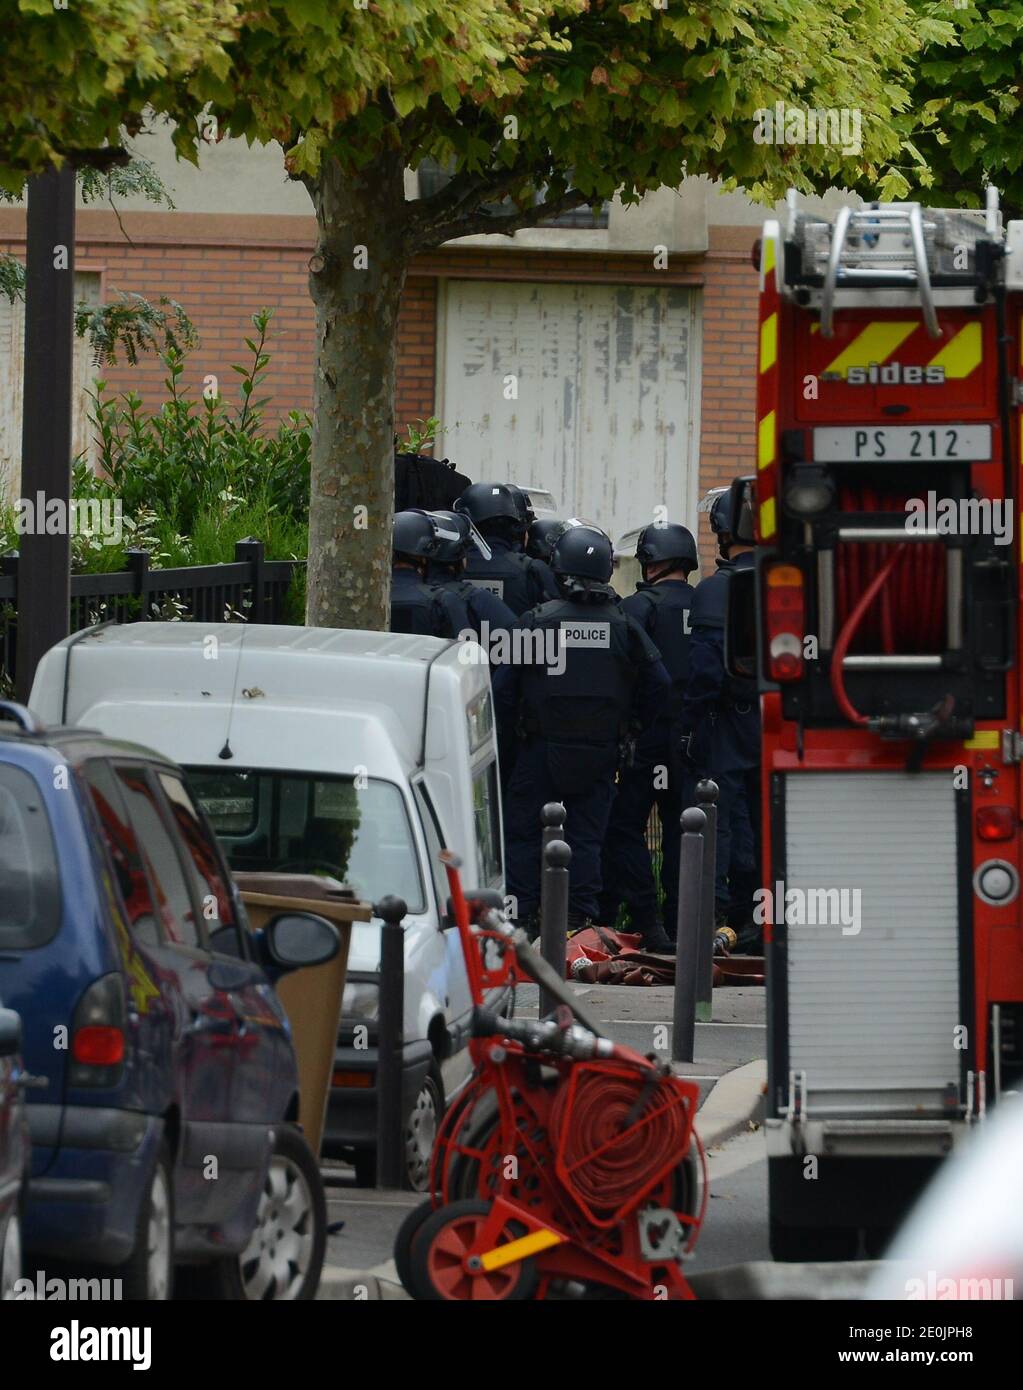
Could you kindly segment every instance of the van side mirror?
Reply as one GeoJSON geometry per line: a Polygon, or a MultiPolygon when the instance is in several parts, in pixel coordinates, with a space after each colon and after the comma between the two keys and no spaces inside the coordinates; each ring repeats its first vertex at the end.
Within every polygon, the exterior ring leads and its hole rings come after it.
{"type": "Polygon", "coordinates": [[[20,1052],[22,1041],[22,1030],[21,1019],[18,1013],[10,1009],[0,1007],[0,1057],[10,1057],[20,1052]]]}
{"type": "Polygon", "coordinates": [[[312,913],[300,912],[288,912],[275,917],[264,927],[263,936],[266,953],[279,974],[285,971],[324,964],[336,956],[340,948],[340,936],[335,926],[324,918],[312,913]]]}
{"type": "Polygon", "coordinates": [[[729,487],[728,502],[728,529],[734,540],[740,543],[750,545],[755,544],[754,509],[754,491],[755,479],[751,476],[736,477],[729,487]]]}
{"type": "Polygon", "coordinates": [[[736,678],[755,679],[757,674],[756,585],[756,571],[753,567],[727,571],[725,623],[725,667],[728,674],[736,678]]]}

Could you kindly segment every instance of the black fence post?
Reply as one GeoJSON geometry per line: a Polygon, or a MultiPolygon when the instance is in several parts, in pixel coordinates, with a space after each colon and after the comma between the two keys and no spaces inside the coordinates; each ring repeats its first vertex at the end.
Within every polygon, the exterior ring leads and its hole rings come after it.
{"type": "Polygon", "coordinates": [[[250,578],[251,604],[248,616],[251,622],[262,623],[266,621],[265,606],[265,549],[263,541],[251,537],[235,542],[235,561],[246,562],[250,565],[250,578]]]}
{"type": "Polygon", "coordinates": [[[374,907],[374,914],[382,920],[381,935],[378,1022],[377,1097],[377,1145],[376,1184],[378,1188],[398,1189],[403,1186],[404,1168],[402,1066],[404,999],[404,930],[401,924],[407,912],[406,901],[389,894],[374,907]]]}
{"type": "MultiPolygon", "coordinates": [[[[571,848],[563,839],[552,839],[545,845],[542,887],[541,952],[544,959],[557,973],[559,980],[565,977],[568,907],[569,903],[571,848]]],[[[539,1003],[539,1017],[544,1017],[553,1011],[558,1003],[541,985],[539,1003]]]]}
{"type": "Polygon", "coordinates": [[[547,910],[545,893],[547,878],[545,871],[547,846],[554,840],[563,840],[566,812],[563,803],[552,802],[544,804],[541,814],[542,830],[540,889],[540,903],[539,907],[541,926],[545,918],[547,910]]]}
{"type": "Polygon", "coordinates": [[[672,1061],[693,1062],[694,1055],[699,937],[701,926],[701,885],[703,861],[703,832],[707,818],[702,810],[692,807],[683,811],[681,818],[680,870],[672,1040],[672,1061]]]}
{"type": "Polygon", "coordinates": [[[133,595],[141,599],[141,607],[137,620],[147,620],[149,616],[147,599],[149,590],[148,580],[150,561],[150,556],[148,551],[141,549],[130,548],[125,551],[125,562],[126,570],[134,576],[133,595]]]}
{"type": "Polygon", "coordinates": [[[15,551],[0,557],[0,576],[13,580],[12,585],[3,587],[14,589],[7,598],[0,596],[0,674],[5,674],[13,687],[15,679],[17,642],[18,572],[19,552],[15,551]],[[4,613],[6,606],[10,605],[11,613],[4,613]]]}
{"type": "Polygon", "coordinates": [[[703,845],[701,920],[697,974],[696,1015],[698,1021],[709,1022],[712,1016],[713,944],[715,917],[716,843],[718,786],[713,780],[705,779],[698,783],[695,790],[698,805],[706,817],[703,845]]]}

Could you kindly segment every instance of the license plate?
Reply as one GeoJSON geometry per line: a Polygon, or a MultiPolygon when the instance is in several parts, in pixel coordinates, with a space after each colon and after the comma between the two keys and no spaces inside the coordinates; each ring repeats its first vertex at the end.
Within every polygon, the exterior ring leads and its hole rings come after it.
{"type": "Polygon", "coordinates": [[[943,424],[934,426],[880,426],[818,427],[814,429],[814,459],[820,462],[870,462],[957,461],[972,462],[990,460],[992,446],[990,425],[943,424]]]}

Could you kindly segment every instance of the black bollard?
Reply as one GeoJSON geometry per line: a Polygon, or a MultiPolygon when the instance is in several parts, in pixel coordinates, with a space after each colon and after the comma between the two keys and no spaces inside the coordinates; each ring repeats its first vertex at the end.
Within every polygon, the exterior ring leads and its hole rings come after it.
{"type": "MultiPolygon", "coordinates": [[[[557,973],[559,979],[565,979],[565,970],[570,877],[571,847],[562,839],[553,839],[545,846],[542,890],[541,953],[544,959],[557,973]]],[[[542,1018],[554,1010],[558,1002],[541,985],[538,1015],[542,1018]]]]}
{"type": "Polygon", "coordinates": [[[698,806],[707,817],[704,832],[701,897],[701,920],[697,974],[696,1015],[698,1021],[709,1022],[712,1016],[713,942],[715,919],[716,840],[718,786],[712,779],[704,779],[699,782],[695,789],[698,806]]]}
{"type": "Polygon", "coordinates": [[[388,894],[374,908],[374,914],[382,919],[378,1021],[376,1187],[395,1190],[404,1186],[404,1124],[402,1074],[402,1054],[404,1011],[404,930],[401,924],[407,911],[405,900],[388,894]]]}
{"type": "Polygon", "coordinates": [[[541,811],[542,832],[541,863],[540,918],[542,923],[546,913],[546,848],[554,840],[563,840],[566,812],[563,803],[546,803],[541,811]]]}
{"type": "Polygon", "coordinates": [[[703,833],[707,818],[702,810],[692,807],[683,811],[681,818],[680,870],[672,1041],[672,1061],[693,1062],[694,1056],[697,978],[701,924],[701,884],[703,860],[703,833]]]}

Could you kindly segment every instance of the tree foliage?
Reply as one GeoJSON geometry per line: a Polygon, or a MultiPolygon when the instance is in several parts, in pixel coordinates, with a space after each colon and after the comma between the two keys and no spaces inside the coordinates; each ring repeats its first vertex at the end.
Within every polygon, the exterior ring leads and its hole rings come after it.
{"type": "Polygon", "coordinates": [[[1021,72],[1023,68],[1023,0],[1004,0],[991,8],[975,4],[952,12],[957,34],[948,42],[931,44],[918,60],[912,107],[915,128],[911,134],[928,169],[926,196],[933,202],[947,202],[950,197],[958,204],[976,207],[983,203],[985,181],[998,186],[1008,211],[1017,217],[1023,213],[1023,140],[1021,136],[1021,72]]]}
{"type": "Polygon", "coordinates": [[[71,156],[78,162],[103,161],[120,140],[121,132],[141,130],[149,104],[157,110],[174,103],[177,87],[201,65],[211,71],[228,69],[223,43],[236,33],[240,16],[232,0],[0,0],[0,187],[18,191],[26,175],[71,156]]]}
{"type": "Polygon", "coordinates": [[[882,184],[894,166],[905,164],[904,130],[895,118],[910,105],[911,63],[924,42],[951,37],[951,27],[899,0],[756,0],[656,4],[651,0],[369,0],[341,6],[328,0],[241,0],[242,29],[225,47],[230,66],[207,64],[191,79],[175,111],[179,152],[192,157],[202,110],[212,111],[218,132],[283,144],[290,173],[314,181],[326,158],[353,172],[398,149],[413,167],[429,155],[457,174],[447,189],[408,212],[410,236],[416,246],[432,245],[462,230],[508,230],[537,220],[536,193],[543,188],[549,205],[606,199],[619,190],[628,202],[661,185],[676,186],[687,171],[738,181],[756,196],[775,196],[791,183],[808,190],[833,182],[882,184]],[[862,150],[855,154],[825,145],[757,144],[752,138],[755,111],[780,101],[803,107],[856,108],[862,114],[862,150]],[[518,207],[500,218],[481,211],[481,203],[509,196],[518,207]]]}

